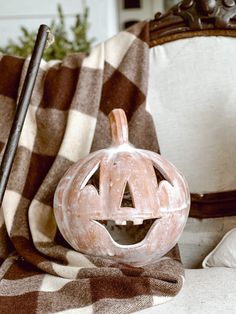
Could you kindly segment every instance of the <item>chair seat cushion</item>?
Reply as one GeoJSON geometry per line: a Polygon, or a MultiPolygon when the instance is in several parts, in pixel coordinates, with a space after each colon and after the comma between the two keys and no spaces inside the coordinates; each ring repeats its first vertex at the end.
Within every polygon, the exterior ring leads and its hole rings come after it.
{"type": "Polygon", "coordinates": [[[230,314],[236,313],[236,269],[230,268],[224,268],[218,267],[216,268],[186,270],[185,274],[186,276],[184,287],[177,297],[175,297],[172,301],[139,312],[139,314],[154,314],[158,313],[179,314],[213,314],[230,314]]]}

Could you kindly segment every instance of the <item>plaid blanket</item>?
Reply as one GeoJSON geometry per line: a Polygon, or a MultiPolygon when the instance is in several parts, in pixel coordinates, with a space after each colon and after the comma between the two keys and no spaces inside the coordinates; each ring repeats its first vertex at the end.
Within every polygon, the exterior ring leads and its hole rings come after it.
{"type": "MultiPolygon", "coordinates": [[[[147,85],[149,54],[149,23],[141,22],[126,31],[121,32],[111,39],[95,47],[88,56],[79,54],[68,56],[61,62],[42,62],[22,133],[13,167],[0,213],[0,313],[96,313],[129,313],[164,302],[174,297],[182,287],[184,273],[177,246],[155,264],[139,268],[116,263],[112,260],[85,255],[75,251],[64,241],[56,226],[52,208],[54,191],[61,177],[73,163],[90,152],[110,145],[110,138],[107,114],[115,107],[123,108],[127,114],[129,125],[131,142],[138,147],[158,151],[158,145],[152,118],[145,108],[147,85]]],[[[0,60],[0,151],[2,156],[16,106],[16,102],[24,80],[29,60],[3,55],[0,60]]]]}

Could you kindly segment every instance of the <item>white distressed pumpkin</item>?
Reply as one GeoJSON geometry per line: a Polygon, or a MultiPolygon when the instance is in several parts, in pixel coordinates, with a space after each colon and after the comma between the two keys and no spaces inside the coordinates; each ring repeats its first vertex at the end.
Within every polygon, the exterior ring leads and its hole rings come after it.
{"type": "Polygon", "coordinates": [[[190,203],[190,197],[187,183],[183,177],[173,165],[158,154],[147,150],[137,149],[129,143],[127,121],[124,111],[120,109],[115,109],[109,115],[112,137],[112,143],[111,147],[93,153],[75,163],[66,173],[59,183],[54,196],[54,212],[57,224],[64,238],[75,250],[96,256],[113,258],[117,261],[135,266],[142,266],[156,261],[169,251],[177,242],[185,225],[189,211],[190,203]],[[126,199],[128,190],[133,202],[126,199]],[[93,182],[95,171],[98,175],[93,182]],[[97,187],[93,185],[97,179],[97,187]]]}

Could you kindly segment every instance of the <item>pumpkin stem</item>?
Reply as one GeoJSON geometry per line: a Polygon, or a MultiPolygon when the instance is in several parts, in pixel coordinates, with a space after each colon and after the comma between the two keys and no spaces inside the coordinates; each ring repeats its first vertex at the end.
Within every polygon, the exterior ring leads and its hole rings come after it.
{"type": "Polygon", "coordinates": [[[115,109],[111,111],[108,117],[109,119],[111,131],[113,145],[119,145],[126,144],[129,142],[128,139],[128,125],[126,115],[123,109],[115,109]]]}

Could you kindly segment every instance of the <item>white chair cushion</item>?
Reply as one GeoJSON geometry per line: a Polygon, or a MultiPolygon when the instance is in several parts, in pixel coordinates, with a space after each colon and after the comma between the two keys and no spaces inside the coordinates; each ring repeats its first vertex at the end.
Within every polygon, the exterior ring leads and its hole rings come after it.
{"type": "Polygon", "coordinates": [[[186,270],[186,278],[184,286],[182,290],[172,301],[138,312],[140,314],[154,314],[158,313],[179,314],[232,314],[236,312],[236,269],[224,268],[210,268],[206,269],[186,270]]]}
{"type": "Polygon", "coordinates": [[[148,89],[148,107],[154,119],[159,142],[162,155],[175,164],[187,179],[192,193],[203,193],[236,190],[236,83],[236,39],[232,38],[211,36],[213,37],[198,37],[179,40],[150,49],[150,69],[148,89]]]}

